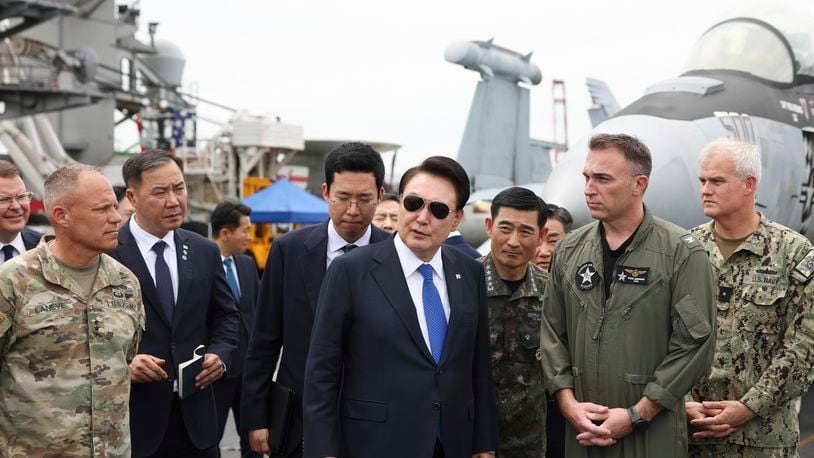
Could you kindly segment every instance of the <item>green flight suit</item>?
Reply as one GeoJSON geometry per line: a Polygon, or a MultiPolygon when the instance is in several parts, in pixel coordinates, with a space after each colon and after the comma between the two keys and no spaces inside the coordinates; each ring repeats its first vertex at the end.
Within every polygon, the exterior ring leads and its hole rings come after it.
{"type": "Polygon", "coordinates": [[[709,370],[714,350],[715,309],[711,270],[704,247],[685,230],[653,216],[645,209],[645,216],[630,245],[617,261],[609,297],[605,300],[603,280],[603,251],[599,223],[595,222],[572,232],[556,248],[544,299],[544,318],[541,329],[542,364],[549,391],[553,393],[565,388],[574,389],[576,400],[618,408],[632,407],[644,395],[665,408],[651,422],[647,431],[632,433],[608,447],[585,447],[578,444],[574,428],[568,423],[566,433],[566,457],[687,457],[687,427],[683,396],[709,370]]]}
{"type": "Polygon", "coordinates": [[[540,361],[540,324],[542,317],[542,300],[548,275],[545,271],[530,263],[525,277],[519,287],[510,295],[508,286],[498,277],[491,254],[480,259],[484,267],[487,291],[493,378],[495,383],[498,408],[498,427],[500,435],[500,456],[507,458],[544,458],[546,445],[545,426],[547,405],[540,361]]]}

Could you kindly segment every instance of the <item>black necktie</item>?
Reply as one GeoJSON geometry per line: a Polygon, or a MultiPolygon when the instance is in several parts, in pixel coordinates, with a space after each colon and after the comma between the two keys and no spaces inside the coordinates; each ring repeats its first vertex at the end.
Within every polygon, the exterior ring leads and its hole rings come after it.
{"type": "Polygon", "coordinates": [[[15,249],[12,245],[6,245],[2,247],[2,251],[4,255],[4,262],[9,260],[14,257],[14,253],[15,249]]]}
{"type": "Polygon", "coordinates": [[[156,288],[161,307],[164,311],[169,321],[172,322],[175,302],[170,271],[168,266],[163,257],[163,253],[167,245],[164,241],[157,241],[151,249],[157,254],[155,265],[155,278],[156,288]]]}
{"type": "Polygon", "coordinates": [[[353,244],[348,244],[344,246],[340,249],[344,252],[342,253],[345,254],[354,249],[357,248],[357,245],[353,244]]]}

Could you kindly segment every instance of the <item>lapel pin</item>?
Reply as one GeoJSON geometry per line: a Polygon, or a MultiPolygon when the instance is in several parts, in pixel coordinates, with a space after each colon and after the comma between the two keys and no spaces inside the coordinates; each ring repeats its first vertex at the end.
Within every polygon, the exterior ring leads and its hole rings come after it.
{"type": "Polygon", "coordinates": [[[461,275],[459,274],[455,274],[455,278],[457,279],[461,279],[461,275]]]}

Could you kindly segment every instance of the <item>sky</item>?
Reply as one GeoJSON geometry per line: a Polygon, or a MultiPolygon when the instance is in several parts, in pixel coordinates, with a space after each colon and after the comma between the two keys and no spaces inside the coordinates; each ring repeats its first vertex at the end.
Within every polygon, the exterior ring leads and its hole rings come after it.
{"type": "MultiPolygon", "coordinates": [[[[679,75],[695,41],[704,31],[730,14],[743,1],[727,0],[530,1],[512,0],[387,1],[361,0],[332,1],[302,0],[141,0],[141,25],[145,33],[148,22],[159,22],[156,37],[178,44],[187,59],[183,89],[228,106],[281,117],[284,122],[302,125],[307,139],[342,139],[396,143],[402,145],[397,166],[400,171],[433,154],[456,156],[479,75],[444,60],[444,50],[452,41],[494,39],[495,44],[523,53],[534,52],[531,60],[542,70],[543,82],[531,88],[531,137],[553,141],[551,94],[551,79],[565,80],[570,142],[590,134],[587,110],[591,102],[584,84],[586,75],[606,81],[622,107],[639,98],[650,84],[679,75]]],[[[226,121],[230,112],[202,104],[197,108],[201,116],[226,121]]],[[[787,1],[810,11],[812,2],[804,0],[787,1]]],[[[202,126],[201,133],[214,133],[215,126],[202,126]]]]}

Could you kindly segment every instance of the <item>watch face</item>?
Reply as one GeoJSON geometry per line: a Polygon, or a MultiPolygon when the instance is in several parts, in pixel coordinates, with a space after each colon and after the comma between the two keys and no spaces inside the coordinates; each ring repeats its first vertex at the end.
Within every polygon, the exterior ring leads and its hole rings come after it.
{"type": "Polygon", "coordinates": [[[645,431],[648,429],[649,423],[645,420],[641,418],[639,419],[633,423],[633,427],[634,431],[645,431]]]}

